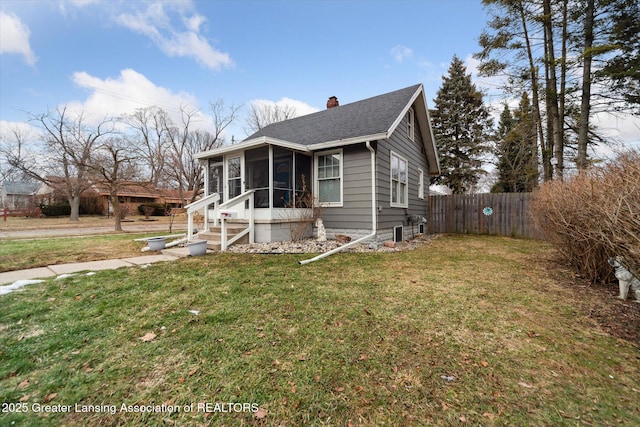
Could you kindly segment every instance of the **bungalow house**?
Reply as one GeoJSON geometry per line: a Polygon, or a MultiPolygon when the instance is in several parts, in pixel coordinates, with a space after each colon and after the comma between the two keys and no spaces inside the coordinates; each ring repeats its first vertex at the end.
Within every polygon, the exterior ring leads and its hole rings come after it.
{"type": "MultiPolygon", "coordinates": [[[[159,204],[164,205],[168,208],[181,208],[183,204],[178,190],[157,188],[148,182],[121,182],[117,195],[122,208],[129,214],[138,215],[138,205],[145,204],[159,204]]],[[[80,209],[83,214],[113,214],[110,198],[110,189],[108,183],[99,179],[89,179],[87,183],[87,189],[82,192],[80,200],[80,209]]],[[[46,204],[61,203],[67,203],[64,180],[62,177],[48,176],[49,184],[44,186],[42,201],[46,204]]],[[[194,191],[185,191],[183,195],[186,199],[190,199],[194,191]]]]}
{"type": "Polygon", "coordinates": [[[318,207],[329,239],[337,234],[349,235],[352,239],[367,237],[367,241],[402,240],[411,236],[426,215],[429,177],[440,173],[440,169],[423,86],[419,84],[341,106],[336,97],[329,98],[326,110],[268,125],[239,143],[218,148],[197,154],[205,168],[205,197],[200,203],[216,202],[205,215],[213,214],[216,221],[220,216],[255,222],[252,241],[263,242],[290,240],[290,222],[305,221],[308,210],[301,209],[298,201],[312,193],[318,207]]]}
{"type": "Polygon", "coordinates": [[[29,208],[37,206],[37,196],[41,187],[41,183],[25,182],[18,182],[4,181],[0,189],[0,207],[12,209],[29,208]]]}

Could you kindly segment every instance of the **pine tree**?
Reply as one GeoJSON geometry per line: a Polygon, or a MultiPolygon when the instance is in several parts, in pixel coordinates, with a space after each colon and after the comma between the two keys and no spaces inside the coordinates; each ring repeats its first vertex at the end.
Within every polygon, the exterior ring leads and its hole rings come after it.
{"type": "Polygon", "coordinates": [[[517,111],[512,115],[506,104],[500,118],[497,135],[496,155],[498,159],[498,182],[492,187],[492,192],[530,192],[537,184],[536,131],[528,95],[524,91],[517,111]]]}
{"type": "Polygon", "coordinates": [[[443,77],[443,82],[434,101],[435,109],[430,112],[437,146],[440,157],[441,175],[433,179],[432,183],[447,185],[454,194],[466,193],[476,184],[485,172],[482,168],[483,163],[482,156],[489,151],[487,145],[493,124],[488,111],[484,104],[482,94],[471,81],[471,75],[467,74],[464,64],[455,54],[448,70],[448,75],[443,77]]]}
{"type": "Polygon", "coordinates": [[[596,74],[610,78],[612,92],[621,95],[637,114],[640,110],[640,6],[637,0],[608,0],[603,3],[613,6],[609,14],[610,20],[607,24],[608,28],[609,48],[615,51],[616,55],[610,58],[602,69],[596,74]]]}
{"type": "Polygon", "coordinates": [[[505,155],[509,145],[508,141],[513,130],[516,124],[512,114],[507,104],[505,102],[500,118],[496,135],[497,143],[495,150],[495,154],[497,158],[498,181],[494,185],[491,190],[492,193],[512,192],[509,184],[510,168],[508,156],[505,155]]]}

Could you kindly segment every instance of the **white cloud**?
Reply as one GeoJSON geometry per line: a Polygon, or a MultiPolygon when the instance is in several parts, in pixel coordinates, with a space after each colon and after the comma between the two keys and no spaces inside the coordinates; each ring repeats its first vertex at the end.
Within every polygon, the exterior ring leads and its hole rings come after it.
{"type": "MultiPolygon", "coordinates": [[[[198,103],[194,95],[182,92],[175,93],[166,88],[156,85],[145,76],[132,69],[123,69],[117,78],[100,79],[85,72],[75,72],[72,77],[74,83],[83,88],[91,90],[91,94],[83,101],[73,101],[66,104],[73,111],[82,112],[94,121],[100,121],[106,117],[115,117],[132,113],[137,109],[152,106],[157,106],[166,110],[174,121],[179,122],[181,106],[194,110],[198,108],[198,103]]],[[[198,122],[194,125],[209,130],[211,119],[201,114],[198,122]]]]}
{"type": "Polygon", "coordinates": [[[413,50],[405,46],[400,45],[396,45],[398,46],[393,47],[390,52],[391,54],[397,62],[402,62],[407,59],[411,58],[413,55],[413,50]]]}
{"type": "Polygon", "coordinates": [[[116,22],[121,25],[133,31],[149,37],[156,45],[162,51],[167,55],[173,57],[190,57],[209,69],[218,71],[224,67],[232,67],[234,63],[229,54],[221,52],[213,47],[201,33],[201,29],[206,21],[206,17],[190,12],[191,6],[190,2],[165,3],[161,2],[147,3],[147,9],[134,13],[124,13],[117,16],[116,22]],[[177,28],[178,23],[173,23],[171,18],[172,14],[178,14],[181,19],[177,21],[185,28],[177,28]]]}
{"type": "Polygon", "coordinates": [[[465,58],[464,63],[468,73],[472,74],[472,81],[478,89],[483,90],[489,94],[494,95],[501,92],[500,88],[504,86],[506,77],[502,76],[495,76],[489,77],[479,76],[478,68],[482,62],[471,55],[469,55],[465,58]]]}
{"type": "Polygon", "coordinates": [[[63,16],[66,16],[71,13],[74,13],[76,9],[80,9],[85,7],[99,2],[101,0],[59,0],[58,7],[63,16]],[[68,10],[67,5],[71,5],[73,7],[68,10]]]}
{"type": "Polygon", "coordinates": [[[16,132],[24,136],[37,134],[39,130],[28,122],[12,122],[4,120],[0,120],[0,141],[10,141],[14,139],[14,133],[16,132]]]}
{"type": "Polygon", "coordinates": [[[611,153],[617,149],[627,147],[631,147],[640,148],[640,117],[632,115],[616,115],[605,112],[595,113],[589,123],[596,127],[596,131],[603,135],[607,140],[608,146],[600,145],[595,152],[603,157],[611,157],[611,153]]]}
{"type": "Polygon", "coordinates": [[[34,65],[37,59],[32,50],[29,42],[30,32],[29,28],[14,14],[0,11],[0,54],[11,53],[15,53],[23,55],[26,62],[30,65],[34,65]]]}
{"type": "Polygon", "coordinates": [[[191,31],[196,32],[196,33],[200,31],[200,27],[206,22],[206,18],[204,16],[200,15],[195,15],[187,19],[186,17],[184,20],[185,26],[191,31]]]}
{"type": "Polygon", "coordinates": [[[256,99],[249,102],[249,104],[254,105],[260,105],[284,107],[289,107],[294,109],[296,117],[305,115],[313,113],[319,111],[318,109],[302,101],[291,99],[292,98],[283,97],[278,101],[274,101],[262,99],[256,99]]]}
{"type": "Polygon", "coordinates": [[[77,8],[81,8],[89,5],[94,4],[99,2],[99,0],[64,0],[60,2],[60,7],[62,11],[66,11],[66,4],[70,4],[75,7],[77,8]]]}

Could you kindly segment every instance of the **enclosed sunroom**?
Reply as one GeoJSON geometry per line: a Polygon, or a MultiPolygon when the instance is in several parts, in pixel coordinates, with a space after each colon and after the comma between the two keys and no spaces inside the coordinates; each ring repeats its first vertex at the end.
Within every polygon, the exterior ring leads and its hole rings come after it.
{"type": "Polygon", "coordinates": [[[291,239],[290,231],[294,223],[307,223],[308,237],[312,234],[311,221],[313,213],[312,170],[313,157],[311,153],[267,143],[266,140],[254,141],[249,144],[240,144],[215,150],[216,156],[206,157],[206,153],[201,154],[205,168],[205,199],[210,200],[208,218],[215,223],[221,216],[231,223],[240,223],[253,222],[255,242],[265,242],[287,240],[291,239]]]}

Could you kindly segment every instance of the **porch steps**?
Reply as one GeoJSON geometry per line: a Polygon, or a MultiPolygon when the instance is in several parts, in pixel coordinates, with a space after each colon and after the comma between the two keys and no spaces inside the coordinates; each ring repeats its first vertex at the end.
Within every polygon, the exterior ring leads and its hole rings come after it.
{"type": "MultiPolygon", "coordinates": [[[[220,251],[221,247],[221,226],[216,227],[211,227],[208,232],[200,232],[198,235],[198,240],[207,240],[207,251],[220,251]]],[[[189,256],[189,247],[175,247],[173,248],[169,248],[162,250],[163,254],[179,257],[184,257],[189,256]]],[[[227,227],[227,239],[230,239],[244,230],[247,226],[241,226],[229,224],[227,227]]],[[[236,242],[240,244],[247,243],[249,242],[249,236],[245,235],[236,242]]]]}

